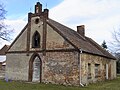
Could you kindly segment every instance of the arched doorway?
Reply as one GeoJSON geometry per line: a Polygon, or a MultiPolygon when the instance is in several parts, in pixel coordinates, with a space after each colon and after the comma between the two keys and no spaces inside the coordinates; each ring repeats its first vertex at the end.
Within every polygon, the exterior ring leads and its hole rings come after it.
{"type": "Polygon", "coordinates": [[[42,62],[38,54],[33,54],[33,55],[30,60],[29,63],[29,76],[28,81],[35,82],[41,82],[41,78],[42,68],[42,62]]]}

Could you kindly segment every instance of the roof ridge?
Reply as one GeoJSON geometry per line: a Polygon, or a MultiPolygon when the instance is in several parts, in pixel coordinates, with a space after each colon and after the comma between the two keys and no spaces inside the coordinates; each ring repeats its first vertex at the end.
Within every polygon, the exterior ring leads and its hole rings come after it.
{"type": "Polygon", "coordinates": [[[87,37],[85,38],[89,39],[90,43],[94,45],[96,48],[102,52],[104,56],[110,57],[114,59],[115,59],[115,57],[109,53],[109,52],[104,49],[98,44],[93,40],[91,38],[87,37]]]}

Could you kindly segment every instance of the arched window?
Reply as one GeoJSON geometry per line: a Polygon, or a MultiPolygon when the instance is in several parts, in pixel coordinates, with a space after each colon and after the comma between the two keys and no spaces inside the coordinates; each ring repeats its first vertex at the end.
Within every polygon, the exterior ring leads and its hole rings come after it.
{"type": "Polygon", "coordinates": [[[32,38],[32,47],[35,48],[39,48],[40,46],[40,35],[38,31],[35,31],[35,32],[32,38]]]}

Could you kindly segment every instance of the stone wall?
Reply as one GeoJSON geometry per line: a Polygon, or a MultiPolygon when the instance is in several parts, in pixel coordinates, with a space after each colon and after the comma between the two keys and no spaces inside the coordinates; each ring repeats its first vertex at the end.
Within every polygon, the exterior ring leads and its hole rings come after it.
{"type": "Polygon", "coordinates": [[[31,55],[27,56],[25,55],[27,54],[22,53],[24,54],[18,54],[14,53],[12,54],[7,54],[6,63],[6,69],[5,78],[7,78],[13,80],[23,80],[28,81],[28,74],[29,66],[29,62],[31,55]]]}
{"type": "Polygon", "coordinates": [[[46,48],[49,50],[53,49],[51,50],[56,49],[70,49],[68,48],[72,49],[70,48],[74,49],[74,47],[70,44],[60,35],[51,27],[48,25],[47,26],[47,35],[46,48]]]}
{"type": "MultiPolygon", "coordinates": [[[[79,79],[79,63],[78,52],[74,51],[72,52],[46,52],[46,56],[42,56],[44,55],[41,53],[39,53],[40,59],[41,57],[42,65],[42,72],[41,78],[42,78],[41,82],[57,84],[72,85],[79,85],[80,80],[79,79]]],[[[93,82],[102,81],[106,80],[106,64],[108,64],[108,79],[112,79],[116,78],[116,61],[102,57],[88,54],[83,53],[80,55],[81,61],[81,77],[82,81],[80,81],[84,84],[93,83],[93,82]],[[99,64],[100,65],[99,70],[100,68],[99,76],[97,77],[95,77],[95,64],[99,64]],[[91,66],[91,76],[92,77],[88,78],[88,64],[92,65],[91,66]]],[[[29,71],[29,62],[33,53],[30,53],[28,57],[25,53],[21,53],[17,54],[16,53],[10,54],[11,53],[7,54],[6,69],[6,73],[5,78],[7,78],[13,80],[21,80],[28,81],[29,71]]]]}
{"type": "Polygon", "coordinates": [[[14,43],[10,49],[8,50],[11,51],[25,51],[26,50],[26,46],[27,38],[26,39],[27,35],[27,28],[18,39],[17,37],[16,43],[15,41],[14,43]]]}
{"type": "Polygon", "coordinates": [[[78,53],[76,52],[50,52],[46,53],[46,58],[44,64],[45,62],[44,66],[44,70],[43,75],[44,73],[43,77],[44,76],[43,80],[44,82],[48,82],[60,84],[69,85],[78,85],[79,83],[79,77],[78,62],[78,53]]]}
{"type": "Polygon", "coordinates": [[[116,61],[111,59],[103,58],[105,57],[98,56],[87,54],[82,54],[81,56],[82,64],[81,69],[82,67],[82,83],[85,84],[91,83],[99,81],[104,81],[106,78],[106,63],[108,66],[108,79],[112,79],[116,78],[116,61]],[[99,67],[99,76],[97,77],[95,77],[95,64],[101,65],[99,67]],[[91,76],[89,79],[88,75],[88,71],[89,73],[88,68],[88,64],[92,65],[91,66],[91,76]]]}
{"type": "Polygon", "coordinates": [[[38,31],[40,35],[40,48],[37,49],[39,50],[43,49],[42,48],[43,34],[43,22],[40,18],[39,16],[35,17],[32,17],[31,20],[31,26],[30,39],[30,50],[33,51],[34,51],[34,48],[32,48],[32,38],[36,30],[37,31],[38,31]],[[39,19],[39,23],[37,24],[35,23],[36,19],[39,19]]]}
{"type": "MultiPolygon", "coordinates": [[[[72,85],[78,85],[79,81],[79,77],[78,74],[79,76],[78,65],[78,53],[76,52],[48,52],[47,51],[46,56],[42,56],[42,54],[39,54],[42,61],[42,82],[53,83],[59,84],[72,85]]],[[[5,78],[7,78],[11,80],[19,80],[28,81],[29,67],[29,61],[31,57],[34,54],[32,53],[28,55],[30,56],[28,56],[25,54],[20,53],[18,54],[12,53],[14,54],[7,54],[6,69],[6,73],[5,78]]]]}
{"type": "MultiPolygon", "coordinates": [[[[70,48],[74,49],[74,47],[70,44],[60,35],[50,26],[47,24],[46,38],[45,36],[46,40],[46,48],[47,50],[60,49],[70,49],[68,48],[72,49],[70,48]]],[[[39,16],[35,17],[32,17],[31,20],[31,25],[30,40],[30,50],[33,51],[36,49],[32,48],[32,38],[36,30],[37,31],[38,31],[40,35],[40,48],[37,48],[37,50],[42,50],[43,36],[43,22],[40,18],[39,16]],[[37,25],[35,22],[36,19],[39,19],[39,23],[37,25]]]]}
{"type": "Polygon", "coordinates": [[[5,70],[0,70],[0,79],[4,79],[5,77],[5,70]]]}

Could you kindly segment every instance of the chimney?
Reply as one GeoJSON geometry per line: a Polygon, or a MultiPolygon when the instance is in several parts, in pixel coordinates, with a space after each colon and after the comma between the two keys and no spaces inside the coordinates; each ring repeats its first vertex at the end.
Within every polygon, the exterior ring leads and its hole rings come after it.
{"type": "Polygon", "coordinates": [[[49,15],[49,10],[48,9],[44,9],[44,16],[47,20],[49,15]]]}
{"type": "Polygon", "coordinates": [[[37,4],[35,6],[35,13],[42,13],[42,4],[39,3],[41,2],[37,2],[37,4]]]}
{"type": "Polygon", "coordinates": [[[79,25],[81,26],[77,26],[77,31],[80,35],[85,36],[85,26],[83,25],[79,25]]]}

